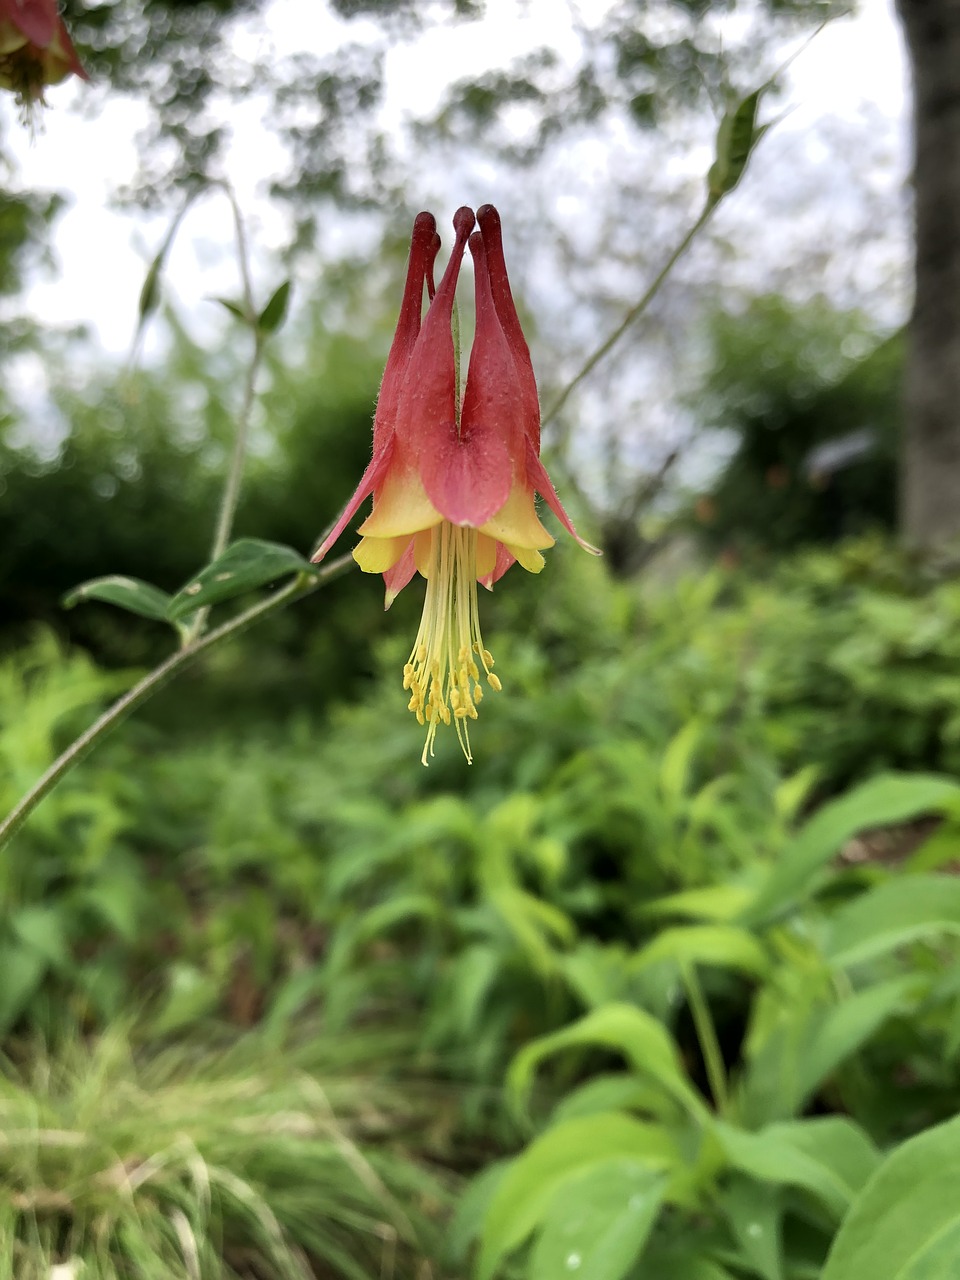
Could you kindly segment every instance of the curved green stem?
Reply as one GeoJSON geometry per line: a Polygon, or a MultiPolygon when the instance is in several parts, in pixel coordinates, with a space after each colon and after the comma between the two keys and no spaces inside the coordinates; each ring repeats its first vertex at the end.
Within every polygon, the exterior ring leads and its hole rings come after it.
{"type": "Polygon", "coordinates": [[[566,385],[543,415],[541,425],[545,426],[557,416],[571,394],[609,352],[649,305],[679,259],[706,223],[716,204],[709,202],[675,248],[638,302],[628,310],[620,323],[587,359],[576,374],[566,385]]]}
{"type": "Polygon", "coordinates": [[[132,712],[190,663],[216,645],[236,635],[295,600],[304,597],[339,574],[353,559],[346,554],[313,573],[300,574],[282,589],[180,649],[141,679],[109,708],[57,758],[0,824],[0,850],[13,837],[33,811],[58,782],[132,712]]]}

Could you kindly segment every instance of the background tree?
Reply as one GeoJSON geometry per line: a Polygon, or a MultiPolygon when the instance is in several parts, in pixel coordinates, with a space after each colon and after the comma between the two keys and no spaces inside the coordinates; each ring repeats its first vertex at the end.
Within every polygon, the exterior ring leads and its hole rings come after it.
{"type": "Polygon", "coordinates": [[[911,326],[906,390],[907,420],[902,463],[902,529],[909,541],[930,546],[960,534],[960,2],[956,0],[897,0],[911,63],[914,98],[914,185],[916,237],[916,295],[911,326]]]}

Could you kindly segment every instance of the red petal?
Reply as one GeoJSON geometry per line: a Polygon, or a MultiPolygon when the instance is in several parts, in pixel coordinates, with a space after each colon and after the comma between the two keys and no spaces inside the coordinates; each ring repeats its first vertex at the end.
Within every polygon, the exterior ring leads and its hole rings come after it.
{"type": "Polygon", "coordinates": [[[497,547],[496,563],[493,572],[480,580],[481,584],[491,591],[493,586],[508,570],[516,561],[514,556],[507,549],[503,543],[498,542],[497,547]]]}
{"type": "Polygon", "coordinates": [[[599,556],[602,552],[581,538],[563,507],[546,470],[541,461],[531,441],[527,441],[527,473],[530,484],[543,498],[564,527],[586,551],[599,556]]]}
{"type": "Polygon", "coordinates": [[[338,539],[364,500],[372,494],[382,481],[392,461],[395,450],[395,438],[391,435],[380,452],[375,454],[362,476],[358,486],[338,520],[312,558],[313,563],[320,563],[338,539]]]}
{"type": "Polygon", "coordinates": [[[52,40],[59,24],[59,17],[55,0],[5,0],[0,6],[0,18],[5,18],[32,43],[41,49],[45,49],[52,40]]]}
{"type": "Polygon", "coordinates": [[[520,383],[520,390],[525,433],[531,440],[538,454],[540,449],[540,410],[538,392],[530,355],[513,299],[503,253],[500,216],[492,205],[484,205],[478,211],[477,218],[482,237],[493,300],[500,323],[515,362],[520,383]]]}
{"type": "Polygon", "coordinates": [[[383,574],[385,586],[385,610],[389,609],[401,590],[410,582],[416,571],[416,567],[414,553],[415,539],[411,538],[402,556],[392,568],[383,574]]]}
{"type": "Polygon", "coordinates": [[[419,333],[408,364],[396,412],[396,432],[416,455],[433,448],[433,438],[440,438],[456,426],[456,373],[451,325],[454,297],[464,249],[475,220],[472,209],[463,207],[454,216],[456,237],[451,256],[419,333]]]}
{"type": "Polygon", "coordinates": [[[505,504],[510,493],[512,471],[510,455],[494,428],[477,425],[468,439],[458,437],[453,427],[432,442],[421,458],[420,467],[421,477],[429,499],[445,519],[458,526],[481,527],[505,504]]]}
{"type": "Polygon", "coordinates": [[[440,242],[436,232],[436,221],[432,214],[424,212],[418,215],[414,223],[404,292],[395,333],[383,375],[375,413],[373,450],[375,454],[394,427],[401,388],[420,329],[424,277],[427,281],[432,296],[433,266],[440,242]]]}

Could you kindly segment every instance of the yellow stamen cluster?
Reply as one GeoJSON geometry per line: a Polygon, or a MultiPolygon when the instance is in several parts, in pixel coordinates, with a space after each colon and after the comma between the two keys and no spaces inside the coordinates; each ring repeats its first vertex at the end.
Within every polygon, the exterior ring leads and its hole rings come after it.
{"type": "Polygon", "coordinates": [[[403,671],[403,688],[411,692],[408,708],[428,730],[421,760],[425,766],[434,752],[434,741],[439,724],[454,724],[465,758],[472,763],[467,721],[478,719],[477,705],[482,701],[481,669],[490,687],[499,692],[502,684],[492,670],[495,661],[481,640],[477,595],[477,531],[444,522],[430,531],[429,561],[423,566],[427,580],[424,608],[416,641],[403,671]]]}

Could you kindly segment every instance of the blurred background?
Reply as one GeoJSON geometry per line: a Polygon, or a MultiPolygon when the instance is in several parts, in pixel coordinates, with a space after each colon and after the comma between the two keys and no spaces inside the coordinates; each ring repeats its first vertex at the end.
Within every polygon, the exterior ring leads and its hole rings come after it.
{"type": "MultiPolygon", "coordinates": [[[[607,1036],[542,1074],[532,1118],[521,1119],[501,1091],[509,1062],[619,1001],[672,1036],[687,1086],[748,1127],[842,1113],[877,1153],[957,1110],[960,969],[934,912],[929,943],[839,981],[820,945],[831,911],[895,877],[955,866],[959,808],[946,780],[960,766],[960,597],[950,540],[960,531],[958,221],[946,204],[960,154],[936,115],[956,48],[915,1],[864,0],[850,12],[810,0],[218,0],[68,1],[61,10],[91,81],[66,80],[25,124],[12,94],[0,102],[0,789],[6,810],[97,711],[172,648],[168,630],[99,602],[64,610],[63,595],[83,580],[118,572],[176,591],[205,564],[252,339],[215,299],[241,294],[227,181],[243,209],[256,297],[292,281],[291,312],[266,354],[235,533],[310,550],[346,501],[369,457],[372,410],[398,307],[412,217],[432,209],[447,247],[455,207],[494,202],[545,406],[637,300],[702,211],[718,122],[733,102],[766,84],[757,154],[642,317],[566,402],[543,439],[555,486],[602,561],[559,539],[538,579],[514,570],[480,606],[508,696],[485,702],[470,767],[449,741],[426,770],[398,680],[422,604],[415,582],[385,615],[379,580],[351,572],[181,675],[64,782],[12,842],[0,873],[0,1032],[11,1067],[0,1104],[5,1128],[88,1134],[0,1155],[0,1276],[450,1277],[495,1274],[551,1280],[549,1217],[503,1227],[496,1187],[562,1096],[561,1124],[600,1110],[660,1114],[607,1036]],[[863,795],[821,862],[835,878],[789,900],[794,928],[735,915],[813,814],[863,795]],[[799,1053],[829,1011],[894,977],[902,986],[807,1088],[789,1091],[780,1051],[799,1053]],[[691,912],[693,939],[656,904],[709,889],[740,905],[691,912]],[[138,300],[148,269],[183,213],[164,259],[160,303],[139,332],[138,300]],[[928,788],[906,802],[868,789],[893,772],[928,788]],[[916,205],[911,187],[910,72],[918,85],[916,205]]],[[[787,1191],[683,1157],[701,1180],[686,1208],[652,1219],[621,1267],[578,1271],[587,1280],[820,1276],[838,1218],[799,1212],[787,1191]],[[777,1236],[777,1255],[757,1255],[735,1200],[746,1180],[777,1236]]]]}

